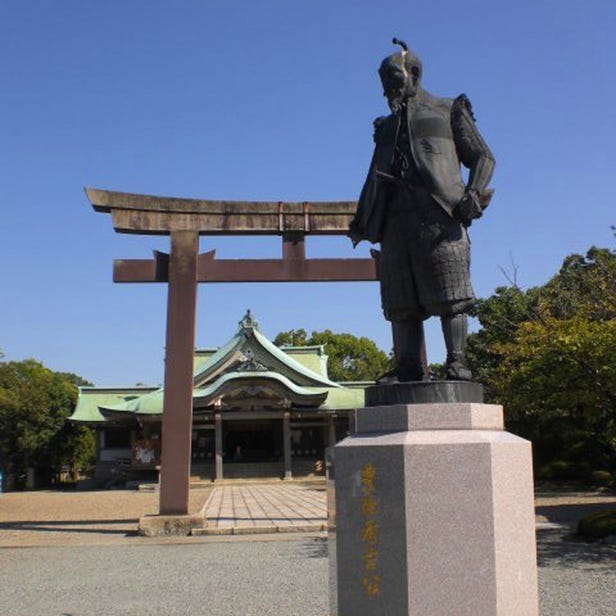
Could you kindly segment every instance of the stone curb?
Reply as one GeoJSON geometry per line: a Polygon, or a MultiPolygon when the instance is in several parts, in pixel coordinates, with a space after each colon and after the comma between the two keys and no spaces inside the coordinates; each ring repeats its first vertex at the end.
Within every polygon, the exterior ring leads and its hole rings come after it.
{"type": "Polygon", "coordinates": [[[205,520],[199,515],[148,515],[139,519],[138,533],[142,536],[150,537],[173,536],[188,536],[205,524],[205,520]]]}
{"type": "Polygon", "coordinates": [[[535,529],[538,531],[543,530],[560,530],[565,531],[570,530],[568,525],[559,523],[555,523],[538,521],[535,525],[535,529]]]}
{"type": "Polygon", "coordinates": [[[213,535],[237,535],[260,534],[285,533],[294,533],[319,532],[327,530],[327,524],[301,524],[296,525],[272,525],[237,527],[216,527],[192,528],[192,536],[213,535]]]}

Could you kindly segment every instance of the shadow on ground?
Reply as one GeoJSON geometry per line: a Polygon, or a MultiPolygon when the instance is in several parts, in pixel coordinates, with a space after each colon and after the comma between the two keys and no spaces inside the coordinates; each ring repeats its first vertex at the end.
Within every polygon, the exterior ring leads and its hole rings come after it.
{"type": "Polygon", "coordinates": [[[550,529],[538,531],[537,536],[538,562],[539,567],[548,567],[556,566],[581,570],[586,568],[596,570],[598,566],[613,571],[616,563],[616,546],[607,545],[600,542],[587,542],[580,539],[568,531],[550,529]]]}
{"type": "Polygon", "coordinates": [[[126,525],[132,524],[137,525],[139,519],[103,519],[101,520],[88,520],[28,521],[16,521],[0,523],[0,531],[5,530],[9,531],[48,532],[84,533],[99,534],[106,534],[124,536],[133,536],[137,531],[126,531],[126,525]],[[122,528],[100,528],[100,526],[112,526],[121,524],[122,528]]]}
{"type": "MultiPolygon", "coordinates": [[[[561,529],[550,529],[537,531],[537,541],[538,563],[539,567],[550,567],[557,566],[579,570],[603,568],[613,572],[616,562],[616,546],[608,545],[598,542],[590,542],[582,541],[569,531],[561,529]]],[[[304,558],[328,558],[328,537],[316,537],[301,543],[301,553],[304,558]]]]}
{"type": "Polygon", "coordinates": [[[600,542],[585,541],[575,535],[579,520],[585,516],[598,511],[615,508],[616,504],[612,499],[603,503],[542,505],[536,508],[536,514],[543,517],[551,523],[563,525],[562,529],[542,529],[537,532],[538,555],[538,563],[540,567],[555,566],[578,569],[604,567],[613,570],[616,562],[616,546],[607,545],[600,542]]]}
{"type": "Polygon", "coordinates": [[[328,558],[328,541],[327,537],[316,537],[302,543],[301,550],[302,556],[309,558],[328,558]]]}

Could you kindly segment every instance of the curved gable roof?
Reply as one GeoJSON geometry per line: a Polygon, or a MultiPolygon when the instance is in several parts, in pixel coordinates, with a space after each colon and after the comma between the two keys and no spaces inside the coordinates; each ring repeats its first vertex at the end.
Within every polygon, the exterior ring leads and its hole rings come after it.
{"type": "Polygon", "coordinates": [[[223,372],[232,368],[234,364],[239,362],[243,359],[255,359],[273,372],[280,373],[293,382],[300,386],[337,388],[341,386],[326,377],[311,370],[289,355],[271,342],[260,332],[258,322],[254,320],[249,312],[239,324],[239,328],[235,336],[202,364],[199,370],[194,376],[194,386],[202,387],[215,380],[223,372]]]}

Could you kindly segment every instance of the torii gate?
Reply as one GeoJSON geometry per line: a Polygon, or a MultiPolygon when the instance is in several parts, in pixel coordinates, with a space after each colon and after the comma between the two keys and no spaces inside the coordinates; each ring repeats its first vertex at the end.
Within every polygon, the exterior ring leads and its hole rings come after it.
{"type": "Polygon", "coordinates": [[[376,281],[375,260],[368,258],[341,258],[305,259],[305,235],[346,235],[357,205],[352,201],[318,202],[256,202],[203,200],[152,196],[86,188],[87,197],[96,211],[111,214],[114,228],[119,233],[170,235],[170,254],[155,252],[153,260],[114,260],[114,282],[168,282],[168,297],[164,386],[159,515],[188,515],[192,417],[193,369],[197,284],[211,282],[299,282],[376,281]],[[282,259],[216,259],[213,251],[198,255],[199,235],[282,235],[282,259]]]}

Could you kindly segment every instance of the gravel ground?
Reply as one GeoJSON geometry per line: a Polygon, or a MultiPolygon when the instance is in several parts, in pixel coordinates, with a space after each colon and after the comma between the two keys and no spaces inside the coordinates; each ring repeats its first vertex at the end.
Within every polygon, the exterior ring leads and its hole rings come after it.
{"type": "Polygon", "coordinates": [[[616,612],[616,546],[610,546],[599,543],[587,543],[575,540],[566,532],[558,530],[538,531],[538,552],[540,604],[542,616],[614,616],[616,612]]]}
{"type": "MultiPolygon", "coordinates": [[[[136,518],[156,510],[157,495],[123,491],[75,494],[63,499],[61,493],[4,494],[0,496],[0,610],[1,616],[168,616],[189,614],[215,616],[326,616],[328,612],[328,575],[327,542],[323,535],[204,537],[150,539],[133,536],[136,518]]],[[[539,577],[542,616],[614,616],[616,608],[616,546],[574,541],[567,528],[538,531],[539,577]]],[[[538,498],[538,513],[543,521],[572,525],[579,515],[598,508],[616,505],[614,498],[581,496],[538,498]]],[[[199,510],[207,495],[207,491],[192,492],[191,511],[199,510]]]]}
{"type": "MultiPolygon", "coordinates": [[[[0,547],[13,546],[71,545],[126,543],[136,532],[139,518],[158,511],[159,493],[127,490],[106,490],[108,491],[74,492],[42,491],[30,492],[15,492],[0,494],[0,547]]],[[[200,512],[212,488],[190,490],[189,513],[200,512]]]]}
{"type": "Polygon", "coordinates": [[[327,612],[327,561],[324,540],[312,538],[299,541],[240,541],[176,545],[99,546],[15,549],[0,550],[0,613],[4,616],[158,616],[193,615],[224,616],[325,616],[327,612]]]}
{"type": "MultiPolygon", "coordinates": [[[[202,540],[198,543],[83,546],[38,548],[5,548],[0,550],[0,611],[4,616],[169,616],[190,614],[216,616],[326,616],[328,612],[327,582],[328,578],[327,543],[323,537],[311,536],[270,539],[202,540]]],[[[541,615],[546,616],[613,616],[616,603],[615,549],[609,546],[563,542],[559,531],[540,532],[540,581],[541,615]]]]}

